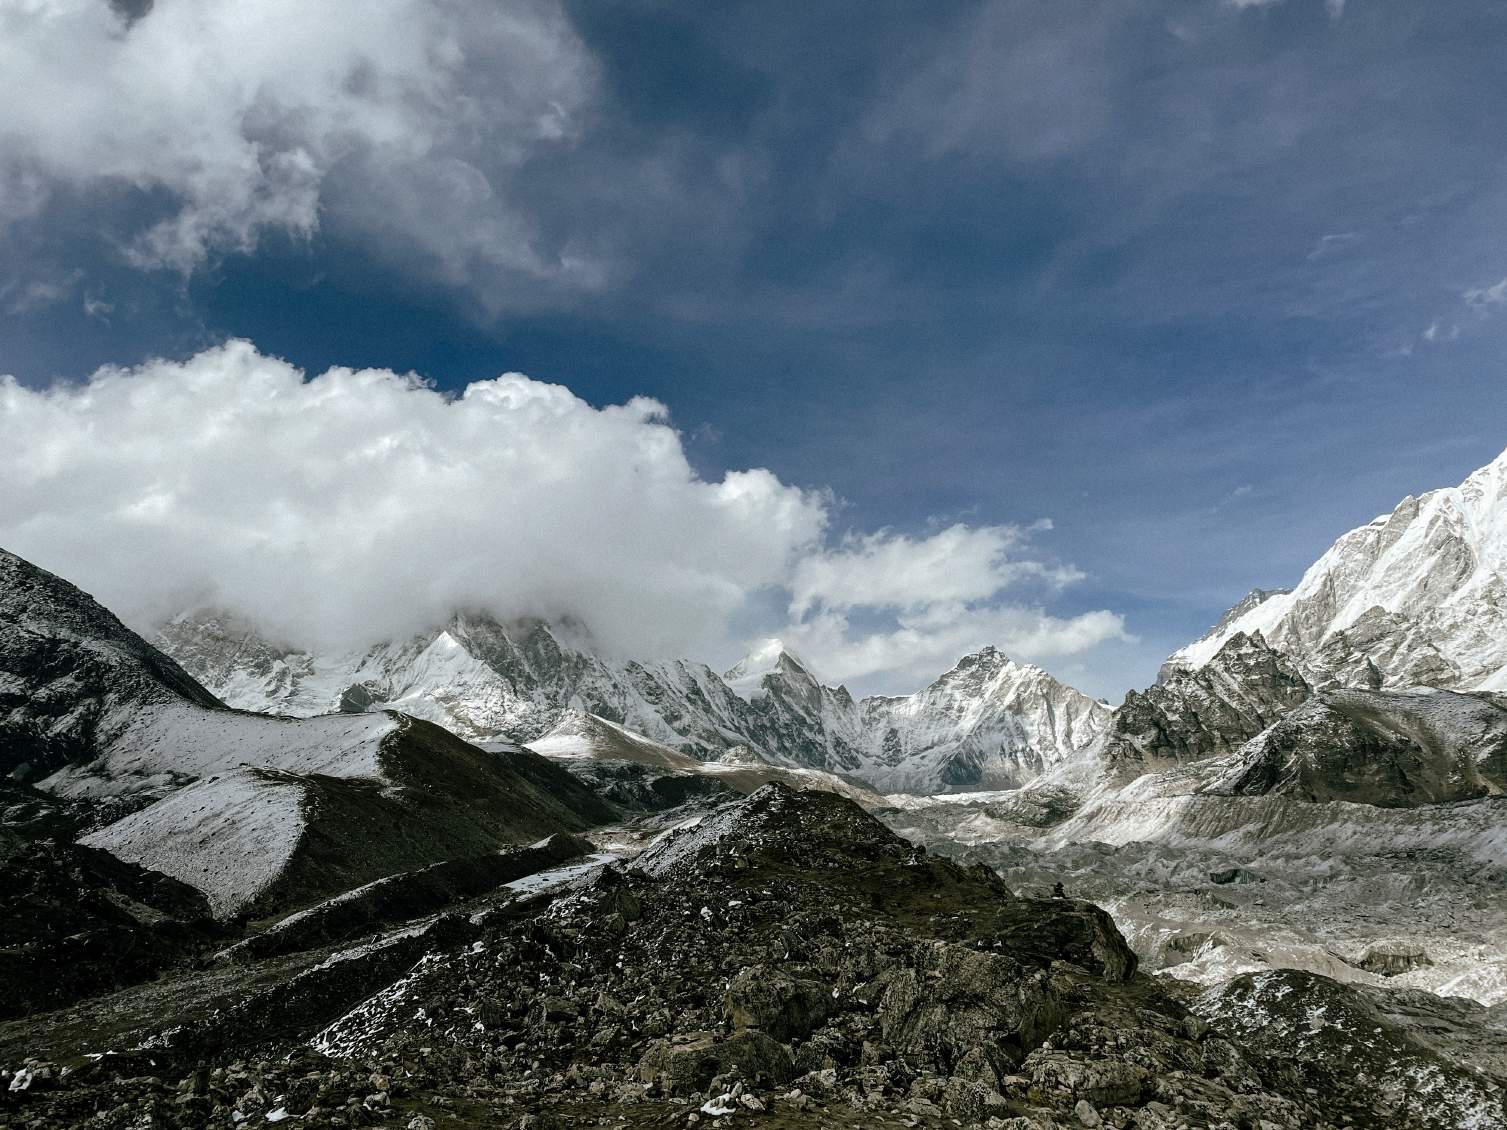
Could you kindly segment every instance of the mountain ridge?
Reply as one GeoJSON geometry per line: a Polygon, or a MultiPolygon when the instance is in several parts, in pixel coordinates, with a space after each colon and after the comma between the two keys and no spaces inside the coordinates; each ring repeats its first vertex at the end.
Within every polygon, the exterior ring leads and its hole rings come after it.
{"type": "Polygon", "coordinates": [[[1176,669],[1202,667],[1233,634],[1260,632],[1273,647],[1287,655],[1316,687],[1398,688],[1414,684],[1461,690],[1507,690],[1507,654],[1501,641],[1507,638],[1507,455],[1507,450],[1458,484],[1402,499],[1393,510],[1341,535],[1290,590],[1255,590],[1231,609],[1209,633],[1171,654],[1163,668],[1164,677],[1176,669]]]}
{"type": "Polygon", "coordinates": [[[544,737],[569,712],[594,715],[689,756],[712,761],[729,749],[745,745],[775,763],[855,776],[884,792],[1021,785],[1049,766],[1076,756],[1105,728],[1110,710],[1031,664],[1017,664],[992,646],[964,658],[915,695],[853,697],[845,687],[827,687],[778,640],[767,641],[723,675],[693,661],[613,661],[565,646],[542,621],[506,625],[480,613],[458,614],[432,632],[337,657],[277,648],[225,613],[208,610],[178,617],[158,633],[158,644],[232,704],[243,709],[292,713],[393,708],[440,723],[468,740],[529,742],[544,737]]]}

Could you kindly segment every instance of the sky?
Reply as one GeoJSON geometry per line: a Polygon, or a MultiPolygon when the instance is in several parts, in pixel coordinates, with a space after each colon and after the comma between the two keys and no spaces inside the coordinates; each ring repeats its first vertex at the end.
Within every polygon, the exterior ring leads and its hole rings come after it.
{"type": "Polygon", "coordinates": [[[1507,447],[1506,6],[1491,0],[1093,0],[830,4],[407,0],[0,1],[0,312],[0,544],[77,581],[142,628],[195,602],[235,607],[287,642],[337,648],[419,628],[461,605],[572,622],[601,650],[647,657],[682,654],[726,667],[759,638],[783,637],[822,676],[861,691],[907,691],[990,642],[1114,702],[1251,588],[1291,585],[1337,535],[1425,489],[1456,483],[1507,447]]]}

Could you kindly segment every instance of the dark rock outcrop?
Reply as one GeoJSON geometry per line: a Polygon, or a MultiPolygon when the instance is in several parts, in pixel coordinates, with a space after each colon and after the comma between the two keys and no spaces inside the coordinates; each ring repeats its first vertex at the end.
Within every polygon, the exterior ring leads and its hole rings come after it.
{"type": "Polygon", "coordinates": [[[221,935],[211,921],[205,896],[187,885],[81,845],[41,839],[13,852],[0,865],[0,1019],[57,1007],[151,977],[221,935]]]}
{"type": "Polygon", "coordinates": [[[1312,690],[1293,665],[1258,635],[1237,634],[1229,639],[1213,659],[1201,669],[1169,669],[1162,681],[1143,692],[1130,692],[1114,716],[1101,750],[1108,773],[1123,781],[1146,773],[1168,769],[1231,753],[1308,699],[1312,690]]]}
{"type": "Polygon", "coordinates": [[[1488,696],[1439,691],[1387,692],[1336,690],[1319,694],[1243,746],[1206,791],[1234,795],[1284,794],[1310,801],[1342,800],[1392,808],[1501,795],[1507,788],[1507,709],[1488,696]]]}

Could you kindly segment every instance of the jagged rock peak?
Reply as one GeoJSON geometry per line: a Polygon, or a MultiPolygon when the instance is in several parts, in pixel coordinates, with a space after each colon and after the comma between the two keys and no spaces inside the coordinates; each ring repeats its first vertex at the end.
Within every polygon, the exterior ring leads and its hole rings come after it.
{"type": "Polygon", "coordinates": [[[1131,691],[1111,722],[1102,750],[1103,760],[1112,775],[1125,779],[1151,771],[1163,770],[1231,753],[1311,697],[1312,687],[1287,658],[1271,647],[1260,632],[1238,632],[1229,637],[1203,668],[1174,668],[1165,679],[1142,692],[1131,691]]]}
{"type": "Polygon", "coordinates": [[[941,676],[939,682],[962,673],[991,677],[1008,668],[1017,666],[1010,657],[993,645],[987,645],[979,650],[962,656],[947,673],[941,676]]]}
{"type": "Polygon", "coordinates": [[[723,674],[723,678],[736,689],[741,687],[757,685],[767,675],[779,674],[797,675],[812,679],[810,667],[779,638],[771,638],[763,641],[723,674]]]}

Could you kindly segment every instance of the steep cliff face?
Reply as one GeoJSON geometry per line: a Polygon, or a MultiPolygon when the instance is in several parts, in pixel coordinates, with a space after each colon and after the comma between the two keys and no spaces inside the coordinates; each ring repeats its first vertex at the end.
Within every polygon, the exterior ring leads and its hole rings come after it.
{"type": "Polygon", "coordinates": [[[1343,535],[1305,574],[1293,591],[1253,592],[1207,635],[1170,656],[1166,671],[1204,666],[1233,634],[1260,632],[1271,646],[1287,654],[1314,686],[1397,687],[1420,685],[1457,689],[1503,689],[1507,684],[1507,459],[1507,452],[1459,485],[1404,499],[1392,512],[1343,535]]]}

